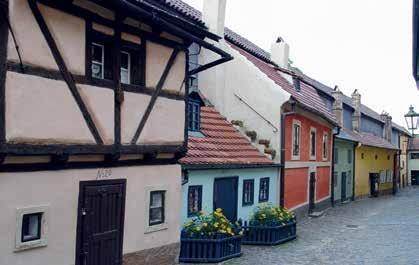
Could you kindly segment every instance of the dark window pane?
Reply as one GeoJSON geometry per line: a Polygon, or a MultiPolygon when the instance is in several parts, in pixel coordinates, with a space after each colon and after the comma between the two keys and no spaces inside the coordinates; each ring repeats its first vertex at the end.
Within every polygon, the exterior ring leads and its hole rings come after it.
{"type": "Polygon", "coordinates": [[[26,242],[35,240],[39,240],[41,236],[41,229],[42,213],[35,213],[31,214],[27,214],[23,215],[22,226],[22,232],[21,230],[22,235],[21,242],[26,242]]]}
{"type": "Polygon", "coordinates": [[[100,45],[93,44],[92,47],[92,60],[101,63],[103,63],[103,59],[104,47],[100,45]]]}
{"type": "Polygon", "coordinates": [[[162,208],[154,208],[150,210],[150,223],[155,223],[162,222],[163,215],[162,212],[162,208]]]}
{"type": "Polygon", "coordinates": [[[129,53],[125,52],[121,52],[121,68],[128,69],[129,67],[129,53]]]}
{"type": "Polygon", "coordinates": [[[155,225],[159,224],[164,223],[164,213],[165,209],[164,205],[165,195],[165,191],[154,191],[150,193],[150,199],[149,220],[149,225],[155,225]]]}

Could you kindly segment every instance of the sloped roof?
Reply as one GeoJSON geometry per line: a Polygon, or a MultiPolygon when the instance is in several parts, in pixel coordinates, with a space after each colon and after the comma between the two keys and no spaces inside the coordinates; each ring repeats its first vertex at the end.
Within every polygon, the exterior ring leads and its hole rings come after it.
{"type": "Polygon", "coordinates": [[[412,137],[414,138],[410,138],[409,143],[408,150],[412,150],[419,151],[419,137],[412,137]]]}
{"type": "Polygon", "coordinates": [[[222,168],[225,166],[251,166],[255,167],[262,166],[279,166],[263,154],[255,147],[229,122],[213,107],[201,107],[201,131],[204,137],[188,137],[188,150],[186,156],[180,160],[180,164],[188,166],[209,166],[222,168]]]}
{"type": "Polygon", "coordinates": [[[351,136],[351,138],[356,139],[356,141],[362,144],[363,145],[374,147],[383,148],[387,149],[398,150],[399,148],[386,140],[386,139],[383,138],[370,133],[362,132],[357,132],[343,128],[342,131],[346,134],[351,136]]]}
{"type": "MultiPolygon", "coordinates": [[[[162,9],[171,10],[169,11],[175,12],[179,15],[201,24],[204,25],[204,23],[201,18],[201,12],[184,2],[180,0],[146,0],[147,2],[156,6],[158,6],[162,9]]],[[[143,0],[135,0],[138,2],[145,1],[143,0]]]]}
{"type": "Polygon", "coordinates": [[[273,81],[286,91],[291,94],[293,98],[307,109],[321,116],[333,124],[337,126],[337,122],[334,116],[329,109],[328,109],[318,93],[312,86],[308,85],[301,81],[300,87],[300,91],[297,91],[294,87],[280,72],[276,66],[265,61],[248,52],[243,49],[232,44],[232,47],[236,50],[251,62],[265,74],[273,81]]]}

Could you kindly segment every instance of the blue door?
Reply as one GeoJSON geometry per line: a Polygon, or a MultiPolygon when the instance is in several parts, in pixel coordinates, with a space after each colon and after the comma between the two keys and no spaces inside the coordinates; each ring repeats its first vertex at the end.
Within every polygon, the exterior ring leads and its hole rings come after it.
{"type": "Polygon", "coordinates": [[[225,216],[231,221],[237,221],[237,212],[238,190],[238,177],[230,177],[228,178],[219,178],[215,179],[214,184],[214,194],[213,201],[214,210],[218,208],[222,209],[225,216]]]}

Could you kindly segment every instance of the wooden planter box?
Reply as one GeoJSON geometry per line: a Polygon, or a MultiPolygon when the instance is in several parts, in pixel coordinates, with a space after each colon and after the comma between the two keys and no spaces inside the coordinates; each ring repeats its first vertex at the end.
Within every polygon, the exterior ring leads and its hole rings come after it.
{"type": "Polygon", "coordinates": [[[284,225],[275,223],[268,225],[264,226],[258,225],[253,225],[250,221],[249,223],[245,221],[242,227],[244,230],[244,235],[242,240],[242,244],[253,245],[277,245],[294,239],[297,237],[296,232],[296,221],[294,221],[284,225]]]}
{"type": "Polygon", "coordinates": [[[199,263],[215,263],[227,260],[232,258],[241,256],[241,243],[242,237],[241,235],[233,236],[226,237],[221,234],[207,238],[191,237],[186,233],[182,231],[181,238],[181,249],[180,251],[179,262],[183,262],[188,263],[192,262],[199,263]]]}

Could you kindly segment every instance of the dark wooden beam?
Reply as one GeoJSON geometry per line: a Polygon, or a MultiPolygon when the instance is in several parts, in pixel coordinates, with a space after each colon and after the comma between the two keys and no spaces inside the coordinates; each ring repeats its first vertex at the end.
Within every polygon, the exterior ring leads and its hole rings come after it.
{"type": "MultiPolygon", "coordinates": [[[[60,80],[64,81],[62,74],[58,71],[30,65],[24,64],[25,74],[56,80],[60,80]]],[[[112,80],[89,78],[88,76],[72,75],[77,84],[81,84],[93,86],[100,88],[109,89],[114,89],[114,83],[112,80]]],[[[146,87],[142,85],[121,84],[123,91],[128,92],[140,94],[152,95],[156,89],[152,87],[146,87]]],[[[161,91],[159,96],[166,98],[176,100],[184,100],[186,94],[175,93],[168,91],[161,91]]],[[[9,61],[7,64],[7,70],[12,72],[21,73],[20,64],[13,62],[9,61]]]]}
{"type": "Polygon", "coordinates": [[[9,4],[8,0],[0,2],[0,144],[5,143],[6,139],[5,140],[6,134],[5,125],[6,121],[5,116],[5,95],[6,73],[7,71],[6,66],[7,58],[8,36],[9,33],[8,28],[8,24],[7,20],[9,17],[9,4]]]}
{"type": "Polygon", "coordinates": [[[121,87],[121,57],[120,53],[122,44],[121,41],[121,25],[123,18],[117,13],[115,28],[114,27],[115,33],[113,39],[112,55],[114,64],[113,65],[114,92],[114,144],[117,146],[121,144],[121,105],[123,101],[124,93],[121,87]]]}
{"type": "Polygon", "coordinates": [[[121,145],[120,147],[116,147],[113,145],[70,145],[58,144],[42,145],[20,144],[4,144],[0,145],[0,154],[15,155],[59,155],[63,154],[76,155],[104,155],[117,153],[124,154],[141,154],[157,152],[158,153],[172,153],[181,152],[186,150],[182,143],[167,145],[150,144],[144,145],[121,145]]]}
{"type": "Polygon", "coordinates": [[[131,144],[136,144],[145,125],[153,109],[159,95],[164,85],[168,75],[172,67],[179,52],[179,50],[178,49],[174,49],[163,72],[161,77],[152,96],[148,106],[147,107],[140,123],[131,142],[131,144]]]}
{"type": "Polygon", "coordinates": [[[40,11],[36,0],[29,0],[29,5],[37,23],[49,47],[61,73],[71,92],[85,120],[87,125],[91,132],[95,140],[99,144],[103,144],[103,141],[85,104],[79,93],[75,82],[65,63],[63,58],[51,33],[40,11]]]}

